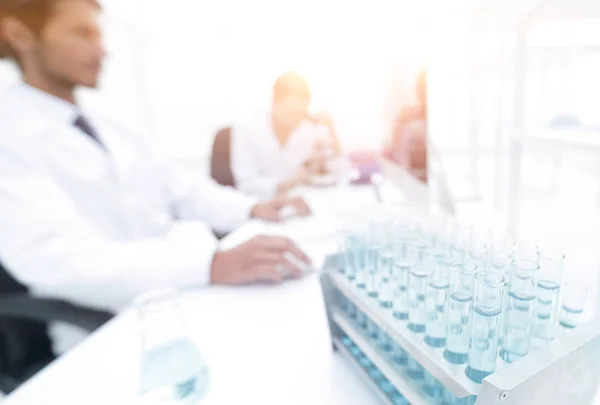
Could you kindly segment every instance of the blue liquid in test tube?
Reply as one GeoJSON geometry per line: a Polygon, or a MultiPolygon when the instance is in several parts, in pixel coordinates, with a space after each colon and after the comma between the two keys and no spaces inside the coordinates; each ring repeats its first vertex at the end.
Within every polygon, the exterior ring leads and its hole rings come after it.
{"type": "Polygon", "coordinates": [[[361,350],[356,346],[352,346],[351,348],[350,346],[350,351],[353,356],[357,358],[359,358],[362,354],[361,350]]]}
{"type": "Polygon", "coordinates": [[[365,368],[369,368],[372,364],[371,360],[368,357],[364,356],[360,356],[358,359],[360,365],[365,368]]]}
{"type": "Polygon", "coordinates": [[[348,234],[347,250],[348,254],[347,261],[351,270],[352,277],[358,289],[366,289],[366,241],[363,236],[356,234],[348,234]]]}
{"type": "Polygon", "coordinates": [[[375,381],[378,381],[384,378],[382,373],[375,367],[371,367],[368,372],[370,377],[375,381]]]}
{"type": "Polygon", "coordinates": [[[571,330],[582,324],[585,318],[585,310],[589,288],[583,281],[576,282],[572,280],[565,285],[562,308],[560,315],[560,326],[565,330],[571,330]]]}
{"type": "Polygon", "coordinates": [[[428,397],[435,401],[442,398],[443,394],[444,388],[440,382],[434,377],[429,373],[425,373],[424,379],[423,388],[428,397]]]}
{"type": "Polygon", "coordinates": [[[533,348],[539,348],[549,343],[555,338],[558,326],[560,305],[559,300],[562,281],[564,262],[564,255],[560,252],[549,250],[541,250],[538,254],[538,259],[540,268],[537,284],[537,289],[536,300],[534,306],[534,317],[531,334],[531,344],[533,348]]]}
{"type": "Polygon", "coordinates": [[[432,262],[428,263],[420,263],[412,267],[409,279],[409,317],[408,328],[415,333],[421,333],[425,332],[427,317],[427,313],[426,300],[428,293],[429,278],[432,272],[432,262]]]}
{"type": "Polygon", "coordinates": [[[410,405],[410,404],[406,398],[404,396],[397,392],[395,392],[390,398],[392,402],[393,405],[410,405]]]}
{"type": "Polygon", "coordinates": [[[443,399],[442,405],[474,405],[477,397],[475,396],[471,396],[459,398],[455,396],[451,391],[446,389],[444,390],[443,399]]]}
{"type": "Polygon", "coordinates": [[[500,355],[506,362],[511,363],[521,358],[529,353],[530,347],[530,331],[533,318],[533,311],[534,301],[536,297],[536,279],[539,266],[534,262],[522,260],[516,260],[511,263],[509,276],[510,282],[507,303],[503,316],[504,330],[502,336],[500,355]]]}
{"type": "Polygon", "coordinates": [[[384,393],[388,396],[392,395],[395,391],[395,387],[394,386],[391,382],[386,379],[382,379],[384,380],[380,381],[379,386],[384,393]]]}
{"type": "Polygon", "coordinates": [[[505,279],[502,275],[491,272],[483,272],[476,274],[474,281],[473,310],[471,322],[471,345],[468,357],[468,364],[465,374],[474,382],[481,383],[483,379],[491,374],[496,370],[498,353],[500,321],[502,310],[505,279]]]}
{"type": "Polygon", "coordinates": [[[569,330],[570,329],[574,329],[580,325],[581,326],[584,315],[584,309],[580,308],[571,308],[567,306],[563,305],[561,312],[560,321],[560,326],[565,329],[569,330]]]}
{"type": "Polygon", "coordinates": [[[408,358],[407,369],[407,374],[410,379],[415,380],[422,380],[424,379],[425,371],[421,364],[417,362],[414,358],[410,357],[408,358]]]}
{"type": "Polygon", "coordinates": [[[394,342],[390,336],[386,333],[381,331],[379,341],[379,346],[382,351],[389,353],[393,352],[394,348],[394,342]]]}
{"type": "Polygon", "coordinates": [[[358,326],[363,329],[366,330],[368,326],[368,320],[369,322],[367,315],[359,310],[357,310],[357,316],[356,318],[358,326]]]}
{"type": "Polygon", "coordinates": [[[380,334],[380,330],[378,326],[375,322],[368,318],[367,323],[367,333],[369,337],[370,338],[376,342],[379,338],[380,334]]]}
{"type": "Polygon", "coordinates": [[[350,319],[355,320],[357,319],[358,311],[357,307],[352,302],[348,300],[348,310],[347,312],[350,319]]]}
{"type": "Polygon", "coordinates": [[[392,402],[393,405],[410,405],[410,404],[406,398],[404,396],[397,392],[395,392],[390,398],[392,402]]]}
{"type": "Polygon", "coordinates": [[[403,366],[407,365],[408,361],[408,354],[400,345],[396,344],[394,346],[392,359],[396,365],[403,366]]]}
{"type": "Polygon", "coordinates": [[[471,339],[470,322],[472,306],[473,280],[478,269],[477,266],[461,263],[456,263],[451,266],[451,279],[450,296],[448,306],[448,314],[446,350],[444,352],[444,358],[449,362],[453,364],[463,364],[467,362],[471,339]]]}
{"type": "Polygon", "coordinates": [[[426,320],[425,341],[427,345],[434,347],[443,347],[446,343],[446,318],[445,314],[449,285],[449,270],[447,262],[438,262],[432,264],[433,268],[428,283],[428,287],[426,300],[427,322],[426,320]]]}

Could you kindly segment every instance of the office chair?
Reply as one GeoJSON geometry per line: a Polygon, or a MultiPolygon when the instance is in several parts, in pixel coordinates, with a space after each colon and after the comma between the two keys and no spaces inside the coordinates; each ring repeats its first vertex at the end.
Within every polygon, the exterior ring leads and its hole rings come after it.
{"type": "Polygon", "coordinates": [[[47,330],[47,322],[58,321],[68,323],[91,332],[105,323],[113,316],[109,313],[75,306],[62,300],[31,297],[27,288],[16,281],[0,263],[0,391],[8,395],[20,385],[55,359],[51,346],[51,342],[47,330]]]}
{"type": "Polygon", "coordinates": [[[214,139],[211,160],[211,177],[218,183],[224,186],[236,187],[231,167],[231,127],[225,127],[218,131],[214,139]]]}

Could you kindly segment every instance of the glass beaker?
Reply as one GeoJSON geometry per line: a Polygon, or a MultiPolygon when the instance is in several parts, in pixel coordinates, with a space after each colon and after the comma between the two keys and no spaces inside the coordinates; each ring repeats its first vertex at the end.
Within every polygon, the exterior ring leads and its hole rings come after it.
{"type": "Polygon", "coordinates": [[[141,359],[141,371],[140,390],[143,404],[153,404],[190,405],[196,403],[204,396],[208,386],[209,371],[201,356],[199,349],[188,335],[180,308],[179,294],[174,290],[166,289],[147,293],[137,298],[135,303],[140,321],[142,354],[141,359]]]}

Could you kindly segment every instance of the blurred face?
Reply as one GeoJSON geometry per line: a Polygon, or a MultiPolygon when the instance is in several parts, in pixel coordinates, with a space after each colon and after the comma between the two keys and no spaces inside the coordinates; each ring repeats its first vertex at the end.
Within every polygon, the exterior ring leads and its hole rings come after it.
{"type": "Polygon", "coordinates": [[[273,110],[274,117],[277,122],[289,130],[292,130],[296,128],[308,117],[309,105],[309,101],[295,96],[291,96],[274,103],[273,110]]]}
{"type": "Polygon", "coordinates": [[[105,53],[101,39],[101,30],[98,22],[99,10],[97,6],[85,0],[64,0],[57,3],[51,15],[38,36],[31,35],[31,43],[20,47],[20,56],[25,76],[30,75],[35,75],[51,83],[67,86],[81,86],[93,88],[97,86],[105,53]]]}

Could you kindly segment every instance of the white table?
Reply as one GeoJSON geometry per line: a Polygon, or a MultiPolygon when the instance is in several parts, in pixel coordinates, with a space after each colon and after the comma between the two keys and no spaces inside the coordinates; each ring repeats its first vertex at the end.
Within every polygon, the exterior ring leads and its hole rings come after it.
{"type": "MultiPolygon", "coordinates": [[[[210,368],[210,387],[202,405],[259,404],[328,404],[360,405],[377,403],[377,397],[360,383],[359,379],[342,359],[333,353],[317,273],[300,280],[275,287],[265,286],[238,288],[213,287],[185,293],[183,308],[190,329],[210,368]]],[[[134,311],[126,311],[29,381],[7,399],[5,405],[56,404],[136,404],[138,394],[140,354],[139,325],[134,311]]],[[[235,233],[226,243],[235,244],[263,231],[293,236],[314,257],[322,257],[330,247],[332,238],[331,225],[320,227],[339,207],[340,199],[362,204],[374,199],[371,190],[349,191],[332,190],[304,193],[316,212],[315,216],[305,221],[293,221],[281,227],[252,222],[235,233]],[[312,222],[322,241],[311,245],[309,227],[312,222]]]]}

